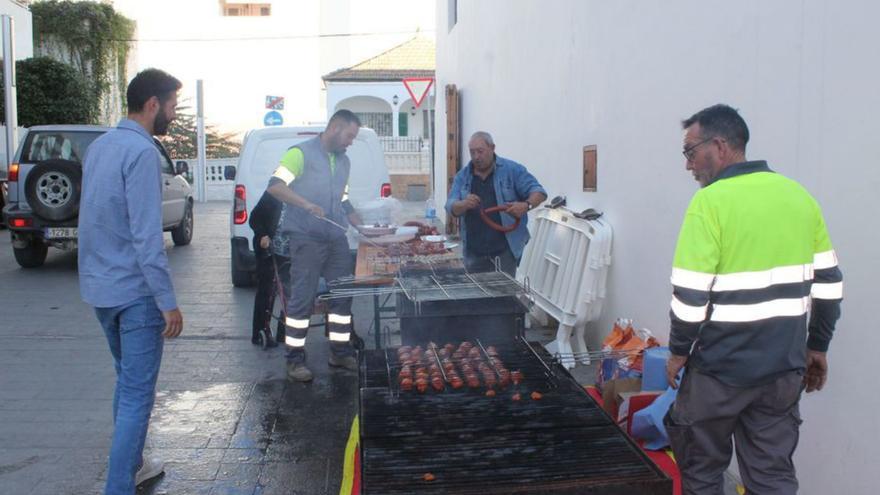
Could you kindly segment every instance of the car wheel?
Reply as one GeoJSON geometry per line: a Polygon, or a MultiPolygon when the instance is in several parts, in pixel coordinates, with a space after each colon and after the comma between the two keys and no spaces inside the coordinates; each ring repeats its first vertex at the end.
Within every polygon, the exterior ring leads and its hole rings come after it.
{"type": "Polygon", "coordinates": [[[74,218],[78,215],[81,191],[82,170],[80,165],[73,161],[60,159],[51,159],[39,163],[28,173],[25,185],[25,195],[29,205],[33,211],[38,217],[51,221],[64,221],[74,218]]]}
{"type": "Polygon", "coordinates": [[[22,248],[13,248],[15,260],[23,268],[35,268],[43,265],[47,256],[48,247],[45,243],[38,239],[31,239],[27,246],[22,248]]]}
{"type": "Polygon", "coordinates": [[[236,261],[236,257],[233,255],[231,259],[231,273],[233,286],[238,287],[249,287],[254,285],[254,274],[248,271],[239,269],[236,261]]]}
{"type": "Polygon", "coordinates": [[[191,203],[187,203],[183,218],[180,224],[171,231],[173,241],[175,245],[180,246],[189,245],[192,239],[194,224],[193,207],[191,203]]]}

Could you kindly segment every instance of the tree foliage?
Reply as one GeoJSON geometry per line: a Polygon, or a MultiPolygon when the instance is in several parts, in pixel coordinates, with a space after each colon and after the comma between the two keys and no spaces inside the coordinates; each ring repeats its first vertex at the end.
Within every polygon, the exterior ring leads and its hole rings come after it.
{"type": "MultiPolygon", "coordinates": [[[[168,135],[161,138],[162,142],[173,159],[189,159],[197,157],[197,127],[196,116],[189,106],[178,107],[177,117],[169,127],[168,135]]],[[[231,133],[226,134],[219,132],[215,127],[206,125],[205,131],[206,137],[206,157],[210,159],[217,158],[230,158],[239,156],[241,142],[231,133]]]]}
{"type": "Polygon", "coordinates": [[[120,91],[124,96],[127,83],[126,68],[130,48],[135,29],[135,22],[117,13],[111,4],[88,1],[46,0],[29,4],[32,15],[35,51],[48,54],[47,46],[55,44],[59,50],[65,50],[69,61],[87,80],[95,98],[99,101],[108,91],[113,81],[117,82],[120,91]]]}
{"type": "MultiPolygon", "coordinates": [[[[96,122],[98,115],[98,103],[93,97],[87,81],[71,66],[46,57],[37,57],[16,62],[16,86],[18,118],[18,125],[25,127],[50,124],[88,124],[96,122]]],[[[5,122],[5,109],[4,88],[0,87],[0,116],[5,122]]]]}

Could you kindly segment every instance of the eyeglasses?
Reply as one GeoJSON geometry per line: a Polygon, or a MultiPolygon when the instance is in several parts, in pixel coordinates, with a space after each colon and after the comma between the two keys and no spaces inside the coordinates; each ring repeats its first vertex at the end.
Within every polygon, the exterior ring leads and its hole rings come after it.
{"type": "Polygon", "coordinates": [[[695,154],[695,151],[697,147],[712,140],[716,136],[712,136],[682,150],[682,153],[688,161],[692,161],[695,154]]]}

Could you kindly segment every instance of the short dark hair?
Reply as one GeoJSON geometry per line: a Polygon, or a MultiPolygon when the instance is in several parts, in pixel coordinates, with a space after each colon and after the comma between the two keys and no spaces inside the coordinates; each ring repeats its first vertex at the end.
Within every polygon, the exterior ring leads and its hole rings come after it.
{"type": "Polygon", "coordinates": [[[736,109],[724,104],[717,104],[699,111],[689,118],[682,121],[683,128],[687,129],[697,122],[700,126],[703,139],[719,136],[730,142],[731,147],[739,151],[744,151],[749,139],[749,131],[745,122],[736,109]]]}
{"type": "Polygon", "coordinates": [[[356,114],[349,110],[345,109],[342,109],[335,112],[330,119],[328,123],[328,127],[335,122],[340,120],[348,124],[355,124],[359,127],[361,127],[362,123],[356,114]]]}
{"type": "Polygon", "coordinates": [[[139,112],[143,110],[145,104],[151,97],[156,96],[162,103],[170,97],[170,93],[175,92],[181,89],[182,85],[180,81],[164,71],[154,68],[150,68],[142,71],[136,75],[128,85],[126,97],[127,101],[128,112],[139,112]]]}

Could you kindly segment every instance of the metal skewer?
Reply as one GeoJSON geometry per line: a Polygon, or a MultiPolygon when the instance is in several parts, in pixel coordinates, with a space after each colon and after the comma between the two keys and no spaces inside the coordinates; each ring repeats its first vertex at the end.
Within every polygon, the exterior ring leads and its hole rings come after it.
{"type": "MultiPolygon", "coordinates": [[[[332,225],[338,228],[344,232],[348,232],[348,228],[344,227],[338,223],[324,216],[315,216],[315,217],[332,225]]],[[[359,232],[362,238],[368,243],[375,247],[382,248],[384,247],[372,241],[367,237],[359,232]]]]}

